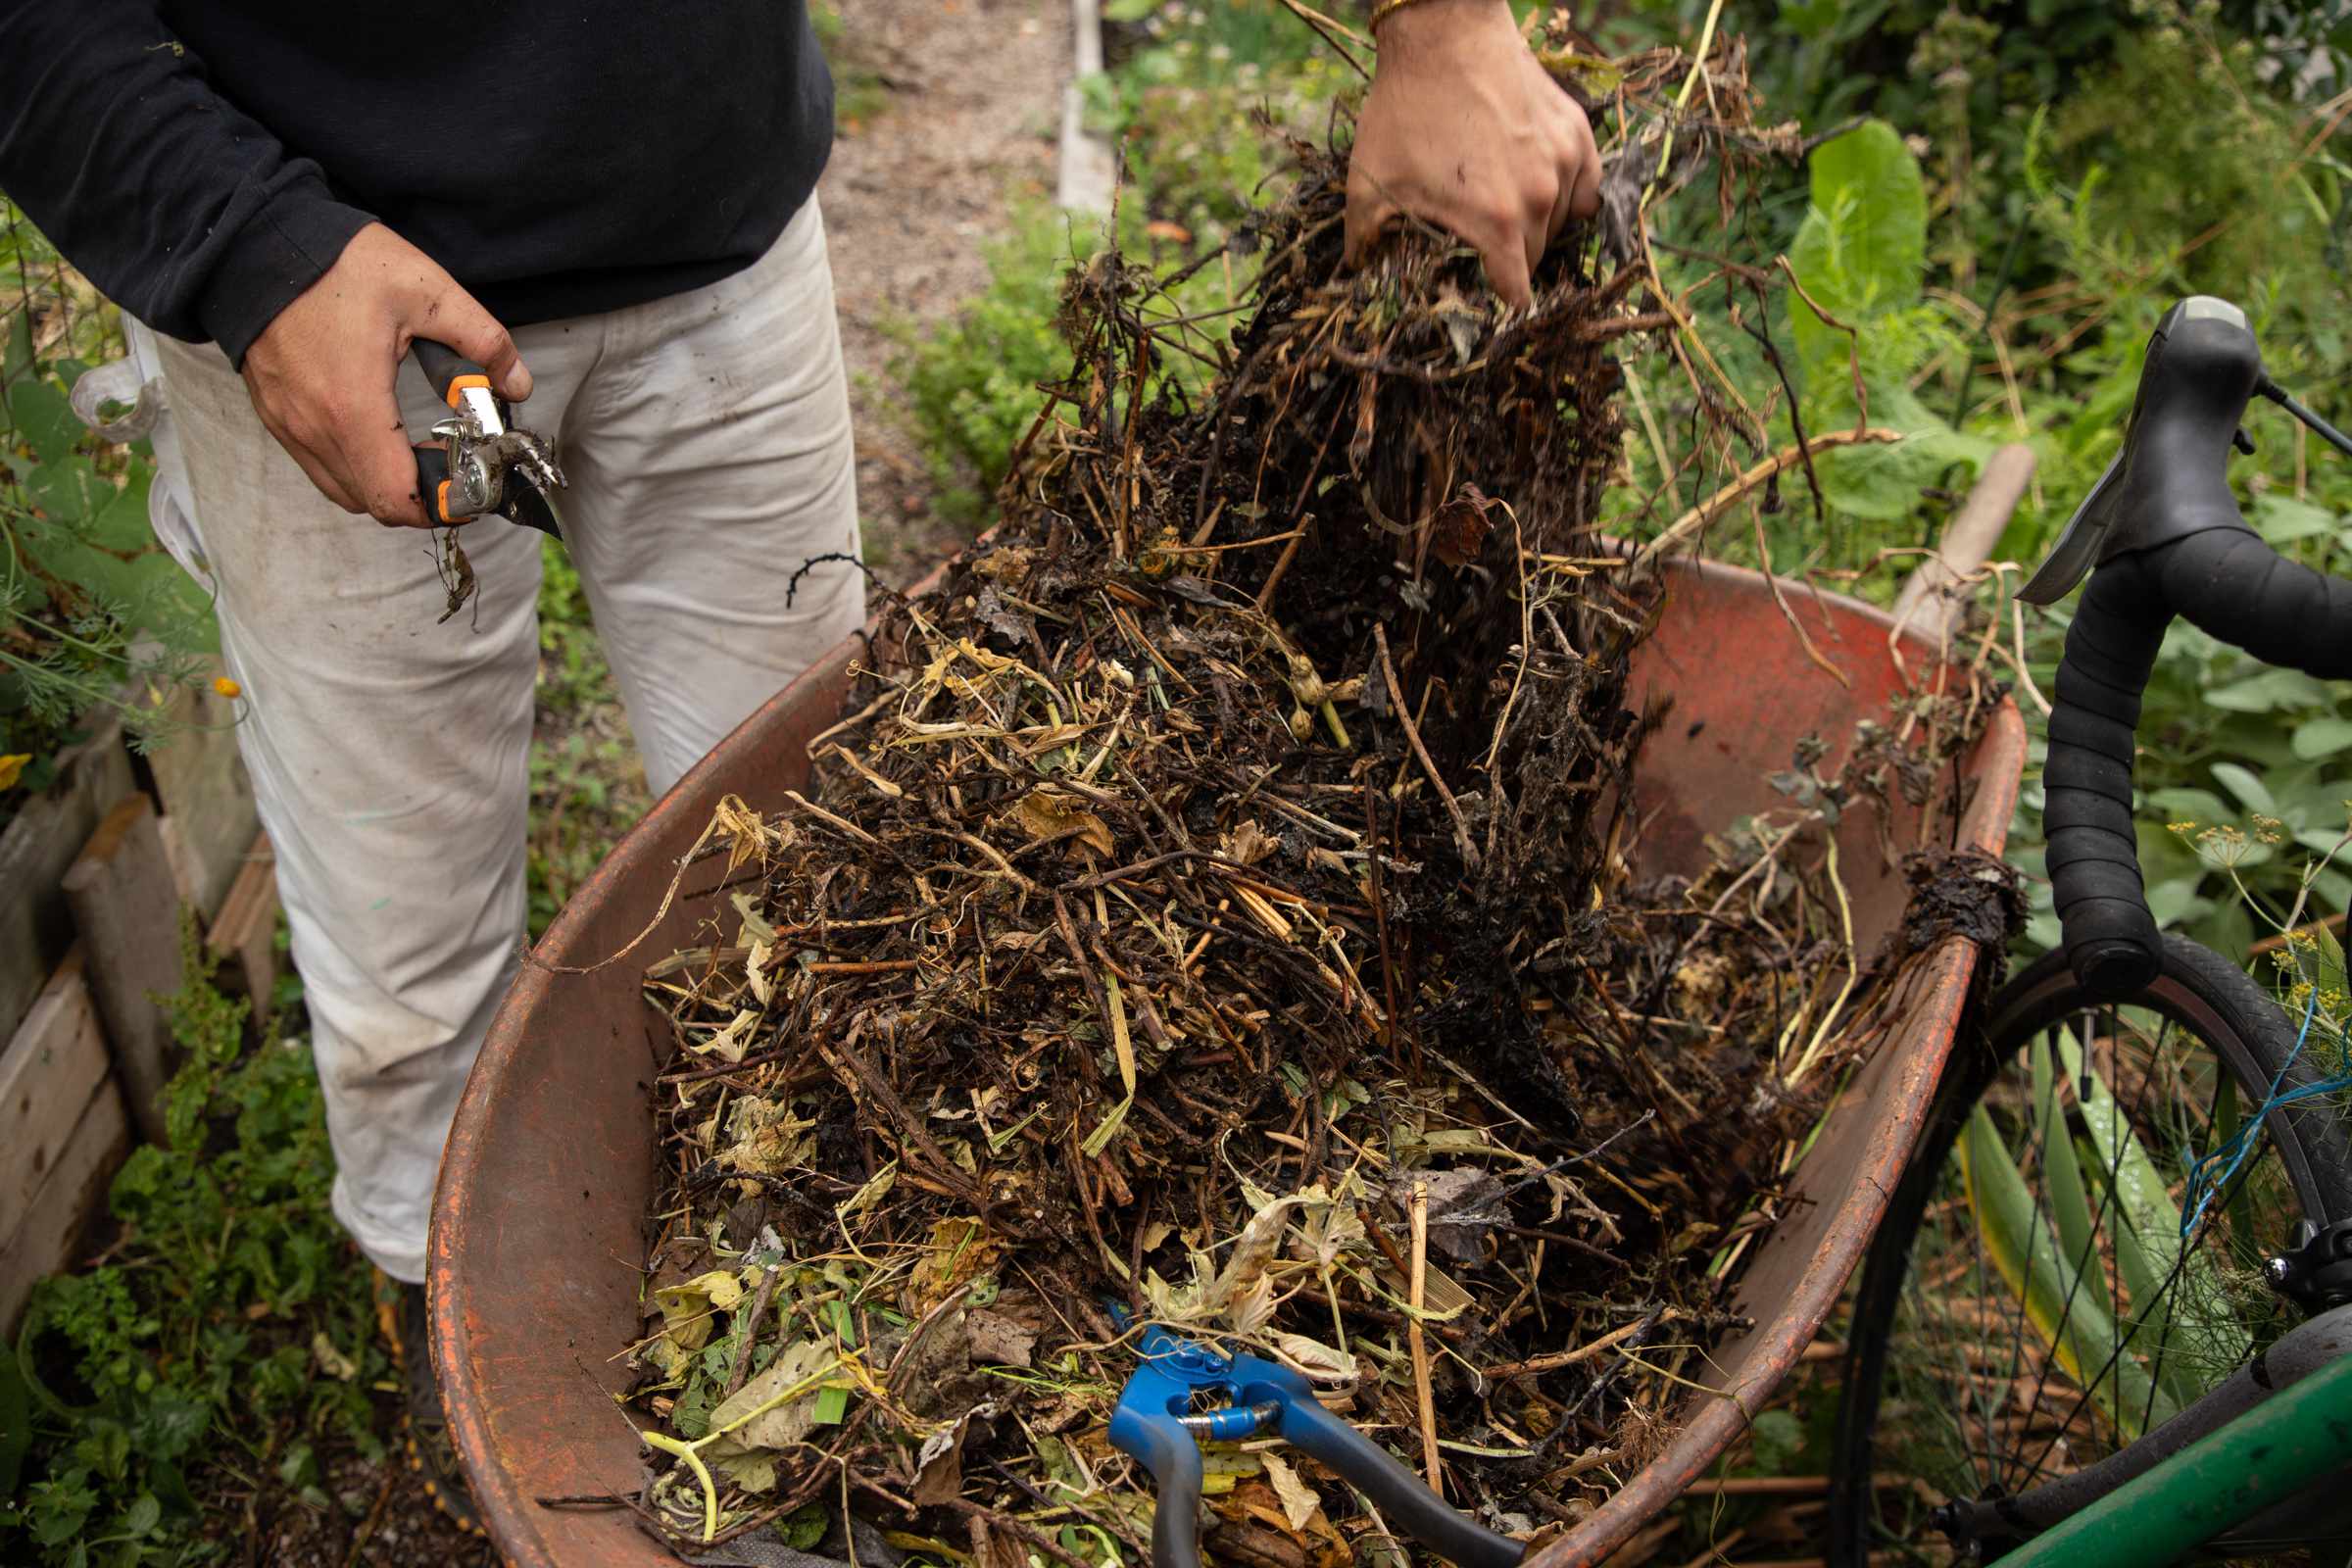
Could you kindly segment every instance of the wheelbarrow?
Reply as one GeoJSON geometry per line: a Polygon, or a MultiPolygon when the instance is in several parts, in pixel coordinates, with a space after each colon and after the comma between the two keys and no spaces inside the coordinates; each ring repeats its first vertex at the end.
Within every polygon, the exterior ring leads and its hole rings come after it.
{"type": "MultiPolygon", "coordinates": [[[[643,960],[682,948],[718,902],[723,862],[701,861],[632,956],[579,973],[640,938],[723,795],[768,809],[806,778],[808,742],[839,717],[854,639],[755,713],[660,802],[569,903],[499,1011],[459,1108],[440,1175],[429,1251],[432,1338],[456,1443],[497,1545],[516,1564],[610,1568],[673,1561],[623,1510],[550,1506],[541,1500],[636,1492],[644,1450],[613,1396],[628,1379],[618,1350],[639,1332],[639,1261],[657,1178],[649,1083],[672,1051],[668,1032],[639,996],[643,960]]],[[[1828,742],[1832,767],[1850,750],[1856,720],[1886,717],[1890,699],[1957,677],[1931,641],[1863,603],[1800,589],[1782,597],[1834,676],[1791,631],[1765,576],[1717,564],[1672,564],[1661,622],[1634,658],[1636,702],[1672,696],[1672,710],[1640,756],[1643,872],[1696,871],[1705,864],[1704,835],[1782,803],[1765,780],[1808,734],[1828,742]]],[[[1596,1564],[1665,1508],[1726,1451],[1800,1359],[1863,1253],[1918,1131],[1959,1024],[1979,950],[1950,936],[1910,966],[1881,1049],[1847,1088],[1792,1178],[1796,1197],[1746,1265],[1732,1305],[1754,1324],[1715,1346],[1667,1447],[1608,1500],[1523,1568],[1596,1564]]],[[[1936,836],[1947,846],[2001,852],[2027,750],[2023,721],[2004,699],[1961,767],[1960,809],[1936,836]]],[[[1853,811],[1838,829],[1859,951],[1868,952],[1903,918],[1907,887],[1884,858],[1871,812],[1853,811]]]]}

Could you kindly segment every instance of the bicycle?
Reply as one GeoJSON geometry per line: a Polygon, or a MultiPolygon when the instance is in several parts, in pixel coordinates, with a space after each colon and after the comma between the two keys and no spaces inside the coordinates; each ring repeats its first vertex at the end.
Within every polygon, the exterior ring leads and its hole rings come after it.
{"type": "Polygon", "coordinates": [[[2351,1466],[2352,1378],[2352,1129],[2333,1099],[2350,1082],[2313,1041],[2317,994],[2294,1018],[2226,957],[2157,928],[2144,899],[2132,816],[2132,766],[2141,694],[2176,614],[2265,661],[2328,678],[2352,677],[2352,586],[2281,558],[2245,523],[2227,481],[2230,449],[2253,450],[2239,422],[2255,395],[2279,404],[2347,454],[2350,440],[2269,381],[2246,317],[2228,302],[2200,296],[2175,305],[2155,330],[2120,452],[2019,597],[2053,604],[2089,576],[2057,674],[2045,782],[2049,871],[2066,941],[1991,997],[1954,1055],[1857,1283],[1829,1503],[1830,1561],[2170,1562],[2198,1547],[2251,1555],[2352,1544],[2352,1487],[2328,1479],[2351,1466]]]}

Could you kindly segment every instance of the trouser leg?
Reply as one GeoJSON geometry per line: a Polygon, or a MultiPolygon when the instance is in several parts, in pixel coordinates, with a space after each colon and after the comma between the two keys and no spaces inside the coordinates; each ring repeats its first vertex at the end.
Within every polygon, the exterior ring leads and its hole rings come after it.
{"type": "MultiPolygon", "coordinates": [[[[446,623],[430,535],[348,516],[320,498],[261,425],[238,379],[217,350],[153,340],[167,382],[186,514],[174,551],[216,592],[225,659],[250,695],[239,740],[273,845],[336,1154],[336,1214],[374,1261],[396,1279],[419,1281],[434,1177],[451,1116],[524,933],[527,769],[535,664],[539,535],[491,517],[463,529],[479,599],[446,623]]],[[[812,203],[756,267],[707,289],[599,317],[526,327],[514,334],[538,387],[521,417],[557,440],[571,485],[561,501],[568,538],[656,790],[665,788],[744,717],[861,621],[862,576],[842,561],[816,567],[788,595],[789,580],[809,557],[858,550],[849,412],[820,220],[812,203]]],[[[402,368],[404,418],[421,432],[439,412],[413,367],[402,368]]]]}
{"type": "Polygon", "coordinates": [[[663,792],[743,719],[863,621],[863,576],[852,562],[835,559],[792,579],[812,557],[857,555],[858,538],[848,399],[821,218],[812,199],[760,264],[712,286],[611,315],[603,356],[575,398],[565,426],[564,458],[574,490],[565,511],[567,536],[655,792],[663,792]]]}
{"type": "MultiPolygon", "coordinates": [[[[448,620],[430,535],[345,514],[322,499],[258,421],[243,385],[218,350],[157,339],[195,538],[178,541],[184,560],[215,592],[225,662],[248,695],[238,739],[274,850],[336,1160],[334,1212],[372,1259],[394,1278],[418,1282],[434,1175],[451,1114],[523,937],[527,760],[535,668],[539,535],[491,518],[462,533],[478,582],[477,601],[448,620]]],[[[412,366],[402,378],[404,412],[414,431],[428,427],[435,406],[412,366]]],[[[561,398],[561,367],[537,365],[540,414],[561,398]]]]}

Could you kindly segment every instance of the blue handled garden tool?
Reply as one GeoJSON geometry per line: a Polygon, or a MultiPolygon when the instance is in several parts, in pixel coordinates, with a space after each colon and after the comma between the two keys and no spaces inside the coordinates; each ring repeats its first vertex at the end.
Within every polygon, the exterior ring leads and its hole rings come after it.
{"type": "Polygon", "coordinates": [[[1486,1528],[1447,1502],[1405,1466],[1319,1403],[1308,1379],[1283,1365],[1254,1355],[1226,1353],[1154,1325],[1144,1328],[1138,1348],[1143,1361],[1120,1393],[1108,1429],[1113,1446],[1137,1458],[1152,1474],[1159,1492],[1152,1533],[1153,1568],[1200,1568],[1198,1528],[1203,1477],[1201,1441],[1235,1441],[1267,1431],[1313,1456],[1363,1494],[1392,1525],[1461,1568],[1515,1568],[1523,1556],[1523,1544],[1486,1528]]]}

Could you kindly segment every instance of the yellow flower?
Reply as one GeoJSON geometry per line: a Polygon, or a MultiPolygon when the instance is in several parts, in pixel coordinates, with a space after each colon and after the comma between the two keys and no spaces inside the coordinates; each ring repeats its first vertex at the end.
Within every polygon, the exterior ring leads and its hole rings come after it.
{"type": "Polygon", "coordinates": [[[222,698],[233,700],[242,695],[242,687],[238,681],[224,675],[216,678],[212,684],[215,692],[222,698]]]}
{"type": "Polygon", "coordinates": [[[2204,829],[2195,836],[2195,844],[2202,858],[2210,863],[2226,867],[2233,866],[2240,862],[2252,849],[2252,841],[2243,830],[2231,825],[2222,825],[2204,829]]]}
{"type": "Polygon", "coordinates": [[[24,767],[31,760],[30,754],[0,755],[0,790],[6,790],[16,785],[24,767]]]}

